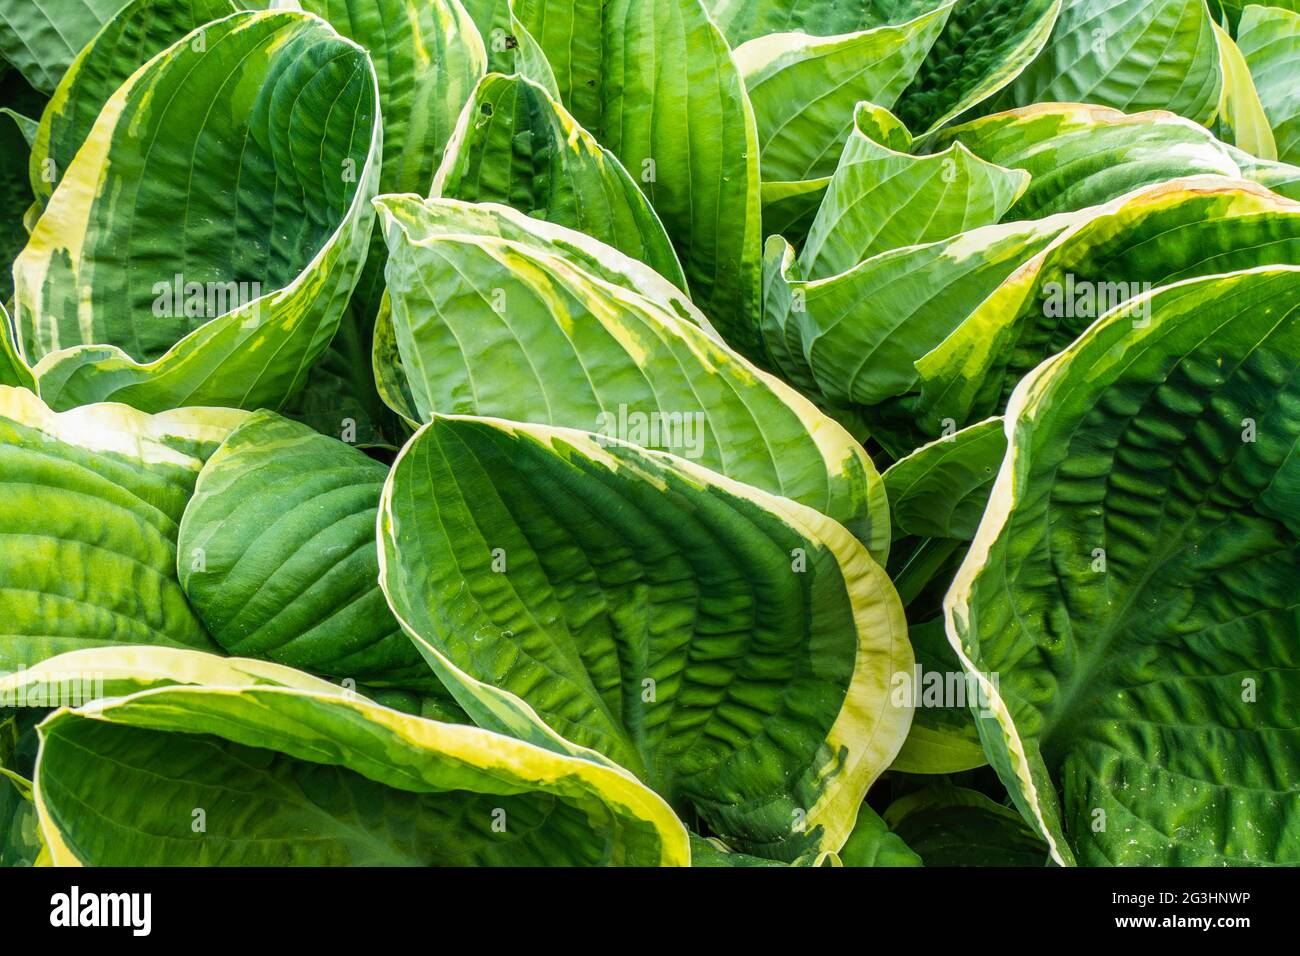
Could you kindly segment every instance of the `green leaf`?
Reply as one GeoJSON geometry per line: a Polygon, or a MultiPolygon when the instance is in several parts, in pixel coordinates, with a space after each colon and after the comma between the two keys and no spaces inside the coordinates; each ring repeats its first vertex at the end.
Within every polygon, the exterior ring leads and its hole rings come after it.
{"type": "Polygon", "coordinates": [[[758,328],[760,303],[761,239],[759,152],[753,110],[726,42],[698,0],[616,0],[574,8],[570,0],[526,0],[515,9],[552,64],[562,101],[580,125],[619,158],[650,200],[677,249],[693,299],[733,347],[752,359],[762,359],[758,328]]]}
{"type": "MultiPolygon", "coordinates": [[[[378,186],[380,193],[405,192],[427,193],[464,107],[487,68],[487,52],[470,16],[458,0],[366,0],[297,0],[302,9],[328,21],[339,33],[369,51],[378,82],[379,106],[383,122],[383,159],[378,186]]],[[[369,321],[378,310],[383,290],[384,242],[376,228],[366,265],[356,291],[354,308],[369,321]]]]}
{"type": "Polygon", "coordinates": [[[1015,811],[996,803],[978,791],[946,784],[936,784],[909,794],[893,802],[885,812],[885,822],[919,854],[927,867],[989,866],[1004,867],[1042,867],[1049,861],[1047,847],[1024,823],[1015,811]]]}
{"type": "Polygon", "coordinates": [[[687,283],[670,241],[648,200],[616,157],[597,142],[542,87],[522,77],[491,74],[478,85],[462,118],[447,157],[433,184],[433,195],[473,202],[505,203],[524,213],[580,231],[646,263],[683,290],[687,283]]]}
{"type": "Polygon", "coordinates": [[[1035,61],[1021,74],[1000,100],[1005,107],[1052,101],[1095,104],[1132,112],[1153,109],[1170,110],[1198,123],[1207,123],[1216,113],[1222,82],[1217,44],[1205,0],[1064,0],[1051,37],[1035,61]]]}
{"type": "Polygon", "coordinates": [[[1030,219],[1102,204],[1151,184],[1200,174],[1238,177],[1241,172],[1224,145],[1203,127],[1165,111],[1128,115],[1108,108],[1074,104],[1039,104],[992,115],[941,131],[935,142],[941,145],[958,140],[975,154],[990,163],[1027,170],[1032,176],[1029,187],[1007,214],[1008,218],[1030,219]]]}
{"type": "Polygon", "coordinates": [[[890,831],[884,820],[868,804],[863,804],[852,833],[839,855],[844,867],[918,867],[922,865],[920,857],[901,839],[890,831]]]}
{"type": "Polygon", "coordinates": [[[818,279],[843,273],[882,251],[954,237],[961,232],[997,222],[1024,192],[1030,174],[984,162],[958,142],[940,154],[916,157],[891,149],[872,138],[874,127],[862,128],[858,123],[866,110],[855,110],[855,124],[798,261],[805,278],[818,279]]]}
{"type": "Polygon", "coordinates": [[[914,363],[943,341],[1019,264],[1043,248],[1075,219],[1059,216],[1039,221],[982,227],[939,241],[881,252],[838,276],[813,280],[801,279],[793,248],[778,236],[769,240],[765,265],[766,294],[764,329],[773,363],[788,380],[838,403],[873,404],[908,391],[918,379],[914,363]]]}
{"type": "Polygon", "coordinates": [[[177,527],[202,463],[243,418],[243,413],[219,409],[185,409],[151,416],[120,405],[86,406],[57,415],[26,389],[0,386],[0,470],[7,493],[0,511],[0,552],[7,557],[0,569],[0,670],[16,670],[72,648],[105,644],[152,644],[210,649],[215,647],[186,601],[176,577],[177,527]]]}
{"type": "Polygon", "coordinates": [[[897,105],[897,112],[911,129],[923,132],[934,130],[985,102],[1021,74],[1044,48],[1061,11],[1063,0],[964,0],[954,10],[917,75],[897,105]]]}
{"type": "MultiPolygon", "coordinates": [[[[780,235],[797,244],[804,242],[835,171],[833,166],[827,174],[813,179],[793,181],[770,181],[762,183],[761,196],[764,233],[769,236],[780,235]]],[[[912,148],[912,138],[905,126],[888,109],[863,101],[850,108],[850,116],[856,116],[856,128],[877,142],[904,153],[912,148]]],[[[840,154],[837,150],[836,162],[840,154]]]]}
{"type": "Polygon", "coordinates": [[[1149,295],[1143,325],[1126,306],[1112,310],[1075,343],[1020,383],[1007,410],[1011,445],[975,541],[945,603],[950,634],[969,671],[999,677],[979,729],[990,758],[1025,819],[1042,833],[1058,863],[1133,865],[1293,864],[1300,859],[1300,835],[1290,811],[1300,778],[1295,583],[1300,568],[1299,475],[1296,357],[1300,352],[1300,267],[1277,265],[1174,283],[1149,295]]]}
{"type": "Polygon", "coordinates": [[[735,49],[734,56],[752,103],[758,130],[762,181],[795,182],[831,176],[853,125],[854,107],[864,99],[885,108],[891,107],[911,80],[953,8],[953,0],[906,23],[832,37],[815,37],[802,33],[773,34],[752,40],[735,49]]]}
{"type": "Polygon", "coordinates": [[[889,674],[912,667],[900,605],[882,570],[840,525],[809,509],[675,458],[581,432],[486,419],[437,417],[406,446],[393,469],[381,502],[381,584],[399,619],[448,688],[477,722],[542,742],[555,734],[603,754],[631,770],[687,816],[698,816],[731,848],[784,861],[842,846],[866,789],[891,760],[906,734],[911,710],[888,705],[889,674]]]}
{"type": "Polygon", "coordinates": [[[920,375],[919,397],[912,410],[924,434],[941,435],[945,418],[960,426],[999,412],[1022,377],[1044,360],[1068,346],[1105,311],[1152,288],[1191,277],[1229,272],[1265,264],[1300,261],[1300,207],[1250,183],[1200,177],[1157,185],[1116,201],[1065,233],[1027,263],[974,310],[943,343],[916,364],[920,375]]]}
{"type": "Polygon", "coordinates": [[[1264,159],[1275,158],[1288,163],[1300,163],[1300,86],[1296,81],[1295,68],[1300,55],[1300,9],[1294,12],[1277,8],[1250,5],[1243,12],[1236,42],[1248,66],[1265,113],[1272,127],[1277,151],[1276,158],[1258,154],[1264,159]]]}
{"type": "Polygon", "coordinates": [[[1293,165],[1259,159],[1241,150],[1228,146],[1229,151],[1241,169],[1242,177],[1260,184],[1286,198],[1300,202],[1300,167],[1293,165]]]}
{"type": "Polygon", "coordinates": [[[31,798],[30,783],[0,766],[0,868],[11,867],[29,867],[35,864],[43,848],[38,830],[35,809],[31,798]]]}
{"type": "Polygon", "coordinates": [[[1001,418],[990,418],[919,448],[890,467],[883,476],[891,510],[891,525],[895,539],[908,535],[969,541],[973,538],[987,502],[988,494],[1007,447],[1001,418]]]}
{"type": "Polygon", "coordinates": [[[1220,137],[1264,160],[1277,161],[1276,142],[1249,68],[1241,51],[1227,31],[1215,23],[1214,28],[1216,40],[1219,44],[1220,64],[1223,82],[1216,120],[1220,137]]]}
{"type": "Polygon", "coordinates": [[[686,865],[690,858],[686,832],[661,799],[621,771],[474,728],[426,720],[343,695],[293,687],[164,687],[79,710],[61,710],[40,725],[41,752],[36,771],[36,806],[55,866],[76,863],[99,865],[686,865]]]}
{"type": "Polygon", "coordinates": [[[16,346],[10,318],[4,306],[0,303],[0,386],[14,386],[26,388],[35,391],[35,380],[16,346]]]}
{"type": "Polygon", "coordinates": [[[232,655],[261,658],[331,677],[370,685],[435,690],[440,686],[392,616],[379,589],[375,531],[378,500],[388,469],[353,447],[267,412],[257,412],[232,433],[203,468],[179,529],[180,584],[215,642],[232,655]]]}
{"type": "Polygon", "coordinates": [[[77,55],[59,81],[40,120],[30,166],[31,184],[42,211],[59,181],[90,134],[101,111],[113,94],[146,62],[203,25],[236,12],[234,0],[130,0],[114,14],[77,55]]]}
{"type": "Polygon", "coordinates": [[[26,708],[55,705],[77,707],[107,698],[123,697],[142,691],[174,686],[217,686],[231,688],[250,686],[290,687],[331,694],[346,694],[341,687],[301,671],[265,661],[217,656],[182,648],[148,645],[107,645],[62,652],[18,672],[0,675],[0,700],[15,702],[26,708]]]}
{"type": "Polygon", "coordinates": [[[110,100],[52,197],[15,267],[17,325],[48,402],[62,408],[111,398],[149,411],[186,405],[279,406],[303,385],[309,367],[333,337],[365,256],[381,145],[374,74],[366,53],[314,17],[287,12],[236,14],[202,28],[202,44],[184,38],[140,70],[110,100]]]}
{"type": "Polygon", "coordinates": [[[50,94],[81,49],[124,4],[125,0],[0,0],[0,58],[21,71],[34,88],[50,94]]]}
{"type": "Polygon", "coordinates": [[[420,421],[435,413],[480,415],[594,431],[697,460],[703,465],[817,509],[843,523],[883,560],[888,539],[887,509],[876,472],[860,445],[789,386],[757,369],[663,303],[587,271],[533,243],[461,232],[427,234],[425,213],[447,213],[442,203],[387,197],[379,202],[390,242],[388,277],[394,336],[420,421]]]}
{"type": "Polygon", "coordinates": [[[705,4],[733,47],[758,37],[776,33],[801,32],[821,36],[849,33],[883,25],[900,24],[910,21],[941,4],[943,0],[858,0],[848,3],[836,0],[707,0],[705,4]]]}
{"type": "Polygon", "coordinates": [[[909,638],[917,663],[905,682],[897,678],[893,693],[914,705],[913,719],[906,741],[891,765],[891,771],[914,774],[953,774],[985,766],[987,762],[972,712],[973,708],[988,705],[987,694],[982,699],[979,684],[965,673],[961,662],[948,642],[942,615],[920,623],[909,622],[909,638]]]}

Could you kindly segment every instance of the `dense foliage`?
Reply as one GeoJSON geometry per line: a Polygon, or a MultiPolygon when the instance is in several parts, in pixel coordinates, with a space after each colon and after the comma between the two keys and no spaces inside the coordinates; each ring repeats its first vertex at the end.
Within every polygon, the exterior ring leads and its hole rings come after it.
{"type": "Polygon", "coordinates": [[[1300,4],[1172,0],[0,0],[0,865],[1175,865],[1300,863],[1300,176],[1300,4]]]}

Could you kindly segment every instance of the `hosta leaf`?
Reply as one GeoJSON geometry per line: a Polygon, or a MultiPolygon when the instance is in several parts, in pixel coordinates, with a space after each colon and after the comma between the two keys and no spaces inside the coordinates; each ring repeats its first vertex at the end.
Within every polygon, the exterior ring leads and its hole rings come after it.
{"type": "Polygon", "coordinates": [[[1219,136],[1263,160],[1277,161],[1276,142],[1248,65],[1240,50],[1227,31],[1215,22],[1214,27],[1216,40],[1219,46],[1220,65],[1223,81],[1216,119],[1219,136]]]}
{"type": "Polygon", "coordinates": [[[1300,419],[1295,355],[1300,354],[1300,267],[1278,265],[1177,283],[1151,293],[1147,323],[1135,327],[1132,310],[1120,307],[1018,386],[1007,411],[1010,449],[979,532],[946,602],[950,638],[970,670],[998,677],[989,717],[978,718],[986,751],[1023,815],[1048,840],[1054,859],[1066,863],[1172,865],[1295,863],[1300,857],[1295,797],[1300,771],[1295,584],[1300,558],[1295,502],[1300,494],[1300,419]]]}
{"type": "Polygon", "coordinates": [[[754,38],[777,33],[800,32],[823,36],[853,32],[883,25],[905,23],[941,5],[944,0],[856,0],[847,3],[837,0],[706,0],[705,5],[734,48],[754,38]]]}
{"type": "Polygon", "coordinates": [[[1276,157],[1261,156],[1266,159],[1275,158],[1288,163],[1300,163],[1300,85],[1296,81],[1296,66],[1300,56],[1300,9],[1294,12],[1277,8],[1251,5],[1246,8],[1242,16],[1237,41],[1248,66],[1265,113],[1272,127],[1277,151],[1276,157]]]}
{"type": "Polygon", "coordinates": [[[41,118],[32,154],[30,174],[32,187],[42,210],[60,179],[87,138],[105,104],[140,66],[204,24],[237,12],[235,0],[130,0],[88,41],[54,88],[49,105],[41,118]]]}
{"type": "Polygon", "coordinates": [[[889,674],[912,666],[901,609],[883,571],[842,527],[810,509],[672,457],[580,432],[482,419],[437,417],[406,446],[389,478],[381,504],[381,584],[404,627],[474,720],[519,733],[522,715],[629,768],[683,812],[699,816],[729,846],[742,852],[788,860],[843,845],[866,788],[892,759],[905,734],[911,710],[888,705],[889,674]]]}
{"type": "Polygon", "coordinates": [[[925,445],[892,465],[883,475],[891,511],[891,526],[896,539],[905,535],[971,540],[982,516],[993,480],[1005,454],[1006,442],[1001,419],[991,418],[925,445]]]}
{"type": "Polygon", "coordinates": [[[0,670],[16,670],[71,648],[105,644],[152,644],[209,649],[214,646],[186,601],[176,578],[176,529],[203,462],[245,415],[223,409],[185,409],[151,416],[120,405],[87,406],[57,415],[26,389],[0,386],[0,477],[7,491],[0,514],[0,636],[0,670]]]}
{"type": "Polygon", "coordinates": [[[179,529],[180,585],[214,640],[229,654],[267,659],[327,676],[372,685],[435,689],[440,686],[390,613],[379,589],[375,529],[378,500],[388,468],[346,444],[268,412],[257,412],[232,433],[203,468],[179,529]]]}
{"type": "Polygon", "coordinates": [[[897,112],[914,132],[923,133],[937,128],[977,106],[1011,83],[1038,55],[1046,43],[1061,10],[1063,0],[964,0],[956,6],[920,71],[897,105],[897,112]]]}
{"type": "MultiPolygon", "coordinates": [[[[368,50],[376,73],[383,126],[383,159],[379,180],[379,192],[427,192],[465,104],[487,68],[487,54],[473,21],[458,0],[365,0],[296,0],[303,10],[323,17],[342,35],[368,50]]],[[[383,290],[383,239],[376,229],[367,262],[356,292],[357,306],[367,322],[377,313],[383,290]]]]}
{"type": "Polygon", "coordinates": [[[580,231],[646,263],[683,290],[687,284],[670,241],[648,200],[616,157],[593,139],[542,87],[522,77],[491,74],[478,85],[433,185],[433,195],[473,202],[505,203],[524,213],[580,231]]]}
{"type": "Polygon", "coordinates": [[[365,255],[381,146],[374,75],[366,53],[314,17],[286,12],[236,14],[202,28],[202,44],[184,38],[140,70],[111,98],[54,194],[15,267],[16,321],[29,360],[37,361],[43,396],[58,408],[110,398],[150,411],[189,404],[278,407],[302,385],[309,367],[333,337],[365,255]]]}
{"type": "Polygon", "coordinates": [[[944,619],[941,615],[920,623],[909,622],[909,641],[913,648],[916,663],[906,682],[897,679],[893,691],[896,700],[909,700],[914,705],[913,718],[907,738],[891,766],[892,771],[915,774],[953,774],[985,766],[987,762],[971,708],[985,706],[989,698],[981,698],[978,684],[965,675],[961,662],[947,641],[944,619]]]}
{"type": "Polygon", "coordinates": [[[1235,35],[1245,6],[1256,5],[1278,8],[1294,12],[1300,12],[1300,0],[1269,0],[1265,3],[1257,4],[1252,0],[1208,0],[1209,9],[1217,22],[1225,22],[1235,35]]]}
{"type": "Polygon", "coordinates": [[[884,819],[891,829],[919,854],[925,866],[938,867],[970,866],[1041,867],[1049,861],[1047,847],[1025,824],[1015,810],[999,805],[978,791],[946,784],[936,784],[911,793],[893,802],[885,812],[884,819]]]}
{"type": "Polygon", "coordinates": [[[900,153],[876,141],[869,132],[858,127],[859,112],[855,110],[855,126],[845,146],[837,168],[798,260],[803,275],[813,280],[843,273],[876,254],[891,249],[949,238],[961,232],[997,222],[1023,192],[1029,181],[1029,174],[984,162],[958,142],[941,154],[921,157],[900,153]]]}
{"type": "Polygon", "coordinates": [[[295,669],[265,661],[218,656],[175,647],[106,645],[64,652],[21,671],[0,676],[0,699],[30,702],[60,697],[64,706],[79,706],[104,698],[127,696],[141,691],[172,686],[217,686],[229,688],[260,686],[292,687],[309,691],[336,694],[346,693],[341,687],[295,669]]]}
{"type": "Polygon", "coordinates": [[[920,857],[897,836],[891,832],[882,818],[870,806],[863,804],[851,835],[839,855],[843,865],[851,867],[916,867],[922,865],[920,857]]]}
{"type": "MultiPolygon", "coordinates": [[[[797,244],[802,244],[832,180],[834,168],[826,174],[813,179],[786,181],[777,180],[764,182],[761,190],[763,227],[766,236],[780,235],[797,244]]],[[[859,131],[879,143],[899,152],[906,152],[912,148],[912,137],[904,125],[889,110],[866,101],[849,107],[849,115],[859,131]]],[[[835,160],[839,158],[841,151],[837,150],[835,160]]]]}
{"type": "Polygon", "coordinates": [[[1009,218],[1030,219],[1105,203],[1150,184],[1200,174],[1238,177],[1241,171],[1224,146],[1203,127],[1168,112],[1149,112],[1130,116],[1112,109],[1078,104],[1040,104],[989,116],[943,130],[936,142],[959,141],[982,159],[1006,167],[1022,168],[1033,176],[1027,189],[1007,214],[1009,218]]]}
{"type": "Polygon", "coordinates": [[[882,252],[839,275],[810,281],[801,278],[792,247],[778,236],[769,240],[765,265],[765,335],[772,360],[788,379],[836,402],[867,405],[907,391],[918,379],[913,363],[935,347],[1022,262],[1041,249],[1074,220],[1064,215],[1040,221],[983,227],[939,241],[882,252]]]}
{"type": "Polygon", "coordinates": [[[1114,202],[1088,220],[1066,232],[1028,262],[971,313],[942,344],[916,364],[921,377],[920,398],[914,409],[923,433],[942,435],[944,418],[962,425],[1001,410],[1019,379],[1045,359],[1066,347],[1106,310],[1149,289],[1188,277],[1234,271],[1259,265],[1300,261],[1300,206],[1251,184],[1214,177],[1160,184],[1114,202]]]}
{"type": "Polygon", "coordinates": [[[1000,100],[1008,107],[1048,101],[1088,103],[1134,112],[1151,109],[1169,110],[1201,123],[1208,122],[1216,112],[1222,82],[1217,44],[1205,0],[1064,0],[1050,39],[1035,61],[1019,77],[1000,100]]]}
{"type": "Polygon", "coordinates": [[[123,0],[0,0],[0,58],[18,69],[36,89],[50,93],[83,47],[124,4],[123,0]]]}
{"type": "Polygon", "coordinates": [[[760,303],[761,233],[759,154],[753,111],[727,44],[699,0],[616,0],[573,7],[572,0],[525,0],[514,9],[552,63],[561,99],[578,123],[618,157],[649,198],[677,249],[693,299],[733,346],[751,358],[762,358],[757,330],[760,303]]]}
{"type": "Polygon", "coordinates": [[[803,33],[774,34],[751,40],[733,52],[753,106],[758,131],[763,181],[801,181],[833,175],[844,144],[853,128],[854,107],[864,99],[885,108],[892,106],[915,73],[954,5],[951,1],[906,23],[832,37],[816,37],[803,33]]]}
{"type": "Polygon", "coordinates": [[[10,318],[3,305],[0,303],[0,386],[19,386],[35,391],[35,381],[29,369],[17,349],[13,335],[10,318]]]}
{"type": "Polygon", "coordinates": [[[1300,167],[1284,163],[1262,160],[1233,147],[1229,147],[1230,153],[1241,168],[1242,176],[1294,201],[1300,201],[1300,167]]]}
{"type": "Polygon", "coordinates": [[[437,413],[481,415],[595,431],[695,459],[734,478],[814,507],[846,525],[883,558],[887,541],[887,510],[875,470],[859,444],[790,387],[757,369],[656,300],[611,283],[532,243],[463,233],[425,235],[422,210],[439,207],[390,196],[380,202],[391,248],[388,270],[394,337],[420,420],[437,413]]]}
{"type": "Polygon", "coordinates": [[[28,867],[34,865],[41,852],[42,845],[38,830],[35,810],[31,797],[30,782],[0,766],[0,867],[28,867]]]}
{"type": "Polygon", "coordinates": [[[624,772],[465,725],[446,724],[405,715],[359,698],[298,688],[256,687],[165,687],[71,711],[60,710],[40,726],[42,749],[36,772],[37,808],[54,864],[133,865],[685,865],[690,861],[687,834],[663,801],[624,772]]]}

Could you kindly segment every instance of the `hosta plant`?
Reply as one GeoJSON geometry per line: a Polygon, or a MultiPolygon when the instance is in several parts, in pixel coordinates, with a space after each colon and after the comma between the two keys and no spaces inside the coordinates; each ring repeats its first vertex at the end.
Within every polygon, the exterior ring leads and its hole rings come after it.
{"type": "Polygon", "coordinates": [[[0,0],[0,865],[910,866],[1300,864],[1300,620],[1293,597],[1300,564],[1300,18],[1296,5],[1197,0],[275,0],[0,0]]]}

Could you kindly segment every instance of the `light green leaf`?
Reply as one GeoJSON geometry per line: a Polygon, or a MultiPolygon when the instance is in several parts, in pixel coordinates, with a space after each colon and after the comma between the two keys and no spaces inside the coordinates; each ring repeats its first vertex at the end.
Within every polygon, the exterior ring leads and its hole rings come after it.
{"type": "Polygon", "coordinates": [[[957,140],[987,162],[1026,170],[1032,177],[1027,190],[1007,214],[1009,218],[1029,219],[1102,204],[1150,184],[1201,174],[1237,177],[1241,172],[1226,147],[1203,127],[1168,112],[1151,112],[1129,115],[1107,108],[1076,104],[1039,104],[989,116],[943,130],[934,141],[941,145],[957,140]]]}
{"type": "Polygon", "coordinates": [[[942,342],[1019,264],[1043,248],[1075,219],[1067,215],[1043,220],[984,227],[938,241],[879,253],[840,275],[814,280],[801,279],[793,249],[780,237],[769,239],[765,267],[766,292],[765,323],[768,349],[776,367],[794,384],[842,404],[874,404],[907,391],[918,381],[914,363],[942,342]]]}
{"type": "Polygon", "coordinates": [[[922,133],[934,130],[974,109],[1012,82],[1039,55],[1052,31],[1062,7],[1062,0],[963,0],[954,10],[913,82],[903,94],[895,109],[911,129],[922,133]]]}
{"type": "Polygon", "coordinates": [[[690,858],[686,831],[663,802],[624,772],[467,726],[441,723],[399,713],[361,699],[294,687],[163,687],[75,710],[59,710],[40,726],[42,745],[36,771],[36,807],[54,864],[131,865],[686,865],[690,858]],[[194,807],[204,811],[198,828],[194,807]]]}
{"type": "Polygon", "coordinates": [[[991,486],[1006,450],[1006,440],[1000,418],[991,418],[924,445],[890,467],[883,476],[891,510],[891,525],[895,539],[905,535],[971,540],[982,516],[991,486]]]}
{"type": "Polygon", "coordinates": [[[391,245],[388,273],[394,337],[419,418],[427,422],[432,414],[472,414],[589,430],[690,458],[735,478],[814,507],[845,525],[883,559],[888,538],[886,506],[876,472],[860,445],[789,386],[759,370],[658,301],[586,271],[532,243],[465,233],[425,235],[424,210],[439,211],[440,205],[387,196],[379,202],[391,245]]]}
{"type": "Polygon", "coordinates": [[[909,794],[893,802],[885,812],[885,820],[892,829],[919,853],[926,866],[935,867],[987,866],[1002,867],[1041,867],[1048,863],[1048,848],[1025,824],[1014,810],[1000,805],[978,791],[946,784],[935,784],[909,794]]]}
{"type": "Polygon", "coordinates": [[[266,659],[335,678],[371,685],[436,690],[440,686],[388,610],[378,584],[375,526],[379,496],[388,469],[353,447],[267,412],[257,412],[231,434],[203,468],[179,529],[180,584],[213,639],[229,654],[266,659]]]}
{"type": "Polygon", "coordinates": [[[922,865],[920,857],[901,839],[890,831],[884,820],[868,805],[863,803],[851,836],[839,854],[842,864],[847,867],[918,867],[922,865]]]}
{"type": "Polygon", "coordinates": [[[978,718],[986,751],[1025,819],[1043,835],[1058,863],[1154,865],[1293,864],[1300,859],[1300,834],[1293,815],[1300,771],[1295,583],[1300,566],[1297,385],[1295,356],[1300,353],[1300,266],[1277,265],[1174,283],[1145,297],[1147,322],[1135,327],[1131,308],[1119,307],[1019,385],[1006,412],[1011,445],[974,543],[945,603],[950,638],[970,671],[1000,677],[990,691],[992,716],[978,718]]]}
{"type": "Polygon", "coordinates": [[[1152,109],[1170,110],[1200,124],[1210,121],[1216,112],[1222,83],[1217,42],[1205,0],[1064,0],[1050,39],[1037,58],[999,100],[1006,107],[1051,101],[1096,104],[1132,113],[1152,109]]]}
{"type": "Polygon", "coordinates": [[[144,645],[105,645],[63,652],[18,672],[0,675],[0,700],[18,702],[21,707],[80,706],[105,698],[126,696],[145,690],[174,686],[217,686],[229,688],[260,686],[291,687],[319,693],[346,695],[345,689],[301,671],[265,661],[218,656],[175,647],[144,645]]]}
{"type": "Polygon", "coordinates": [[[186,601],[176,577],[176,529],[203,462],[243,418],[243,413],[221,409],[185,409],[151,416],[120,405],[86,406],[57,415],[26,389],[0,386],[0,475],[7,491],[0,512],[0,552],[7,556],[0,568],[0,670],[16,670],[72,648],[106,644],[153,644],[210,649],[215,647],[186,601]]]}
{"type": "Polygon", "coordinates": [[[26,388],[35,391],[35,380],[16,346],[10,318],[4,306],[0,303],[0,386],[14,386],[26,388]]]}
{"type": "Polygon", "coordinates": [[[945,418],[960,426],[999,412],[1022,377],[1047,358],[1068,346],[1105,311],[1154,287],[1194,276],[1228,272],[1265,264],[1300,261],[1300,206],[1250,183],[1204,176],[1157,185],[1115,201],[1054,240],[977,307],[939,347],[918,361],[919,398],[911,409],[923,434],[942,435],[945,418]]]}
{"type": "Polygon", "coordinates": [[[988,696],[981,697],[980,684],[965,673],[961,662],[947,641],[944,618],[940,615],[920,623],[909,622],[909,641],[913,648],[916,664],[908,679],[895,684],[893,693],[911,701],[915,708],[907,739],[890,767],[891,771],[914,774],[953,774],[985,766],[987,762],[972,712],[973,708],[988,706],[988,696]]]}
{"type": "Polygon", "coordinates": [[[1286,198],[1300,202],[1300,167],[1280,162],[1261,160],[1242,150],[1228,146],[1229,153],[1240,166],[1243,177],[1260,184],[1286,198]]]}
{"type": "Polygon", "coordinates": [[[698,816],[734,850],[785,860],[842,846],[866,789],[893,757],[906,734],[911,709],[889,705],[890,674],[912,667],[900,605],[882,570],[840,525],[786,498],[773,496],[677,458],[581,432],[483,419],[437,417],[406,446],[391,473],[380,505],[381,584],[400,620],[445,684],[477,722],[544,741],[547,731],[604,754],[634,772],[685,814],[698,816]]]}
{"type": "Polygon", "coordinates": [[[734,348],[753,359],[762,359],[758,328],[760,303],[761,233],[759,150],[753,112],[729,48],[699,0],[616,0],[573,7],[571,0],[525,0],[516,6],[516,12],[551,61],[562,101],[581,126],[618,157],[649,198],[677,249],[694,300],[734,348]]]}
{"type": "Polygon", "coordinates": [[[580,231],[646,263],[683,290],[687,283],[670,241],[648,200],[616,157],[598,143],[542,87],[522,77],[491,74],[479,84],[462,118],[446,159],[433,184],[433,195],[473,202],[494,202],[510,205],[524,213],[580,231]]]}
{"type": "Polygon", "coordinates": [[[1216,120],[1222,138],[1264,160],[1277,161],[1276,143],[1248,65],[1241,51],[1227,31],[1215,23],[1214,28],[1220,56],[1220,70],[1223,76],[1223,82],[1216,120]]]}
{"type": "Polygon", "coordinates": [[[1300,12],[1268,7],[1251,5],[1246,7],[1241,19],[1237,42],[1248,66],[1265,113],[1272,127],[1277,153],[1275,157],[1260,155],[1265,159],[1275,158],[1287,163],[1300,163],[1300,85],[1296,78],[1297,63],[1300,59],[1300,12]]]}
{"type": "Polygon", "coordinates": [[[234,0],[130,0],[98,30],[72,62],[56,86],[40,122],[30,164],[30,183],[42,211],[55,187],[90,134],[101,111],[112,95],[145,63],[202,25],[237,12],[234,0]]]}
{"type": "Polygon", "coordinates": [[[942,153],[929,156],[911,156],[879,143],[857,123],[861,111],[855,111],[855,125],[798,260],[804,278],[818,279],[843,273],[882,251],[954,237],[958,233],[997,222],[1026,189],[1030,174],[984,162],[958,142],[942,153]]]}
{"type": "Polygon", "coordinates": [[[837,0],[706,0],[705,4],[733,47],[758,37],[776,33],[801,32],[821,36],[849,33],[884,25],[905,23],[939,6],[944,0],[856,0],[848,3],[837,0]]]}
{"type": "MultiPolygon", "coordinates": [[[[831,182],[834,166],[827,174],[814,179],[764,182],[761,191],[763,228],[766,236],[781,235],[797,245],[804,241],[831,182]]],[[[887,109],[865,101],[849,107],[849,116],[853,117],[856,108],[856,126],[863,134],[896,151],[907,152],[912,147],[912,138],[905,126],[887,109]]],[[[841,151],[836,151],[837,162],[841,151]]]]}
{"type": "Polygon", "coordinates": [[[0,58],[21,71],[34,88],[50,94],[81,49],[124,4],[125,0],[0,0],[0,58]]]}
{"type": "Polygon", "coordinates": [[[109,101],[50,201],[15,267],[17,325],[47,401],[60,408],[111,398],[148,411],[193,404],[278,407],[302,386],[311,363],[325,350],[337,327],[365,256],[381,147],[375,78],[366,53],[319,20],[300,13],[238,13],[205,27],[200,51],[184,38],[134,75],[109,101]]]}
{"type": "Polygon", "coordinates": [[[734,56],[751,100],[758,130],[763,181],[794,182],[832,176],[844,145],[852,129],[855,105],[864,100],[888,109],[911,80],[954,6],[952,0],[906,23],[832,37],[816,37],[801,33],[774,34],[752,40],[735,49],[734,56]]]}

